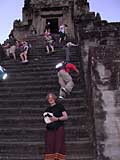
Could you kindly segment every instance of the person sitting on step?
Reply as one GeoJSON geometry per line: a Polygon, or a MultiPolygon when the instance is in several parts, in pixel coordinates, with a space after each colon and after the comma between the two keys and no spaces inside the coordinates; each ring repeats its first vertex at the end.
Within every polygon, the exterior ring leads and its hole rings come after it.
{"type": "Polygon", "coordinates": [[[22,41],[24,42],[21,42],[20,49],[20,57],[22,61],[22,63],[27,63],[28,61],[28,55],[27,57],[29,46],[28,48],[28,43],[26,41],[22,41]]]}
{"type": "Polygon", "coordinates": [[[53,54],[55,50],[54,47],[53,43],[54,41],[49,31],[45,31],[44,35],[45,41],[45,45],[47,52],[47,54],[50,54],[50,50],[53,54]]]}
{"type": "Polygon", "coordinates": [[[16,60],[16,56],[15,52],[16,46],[16,39],[11,37],[10,39],[9,37],[9,43],[10,47],[9,52],[9,56],[12,55],[14,59],[15,60],[16,60]]]}

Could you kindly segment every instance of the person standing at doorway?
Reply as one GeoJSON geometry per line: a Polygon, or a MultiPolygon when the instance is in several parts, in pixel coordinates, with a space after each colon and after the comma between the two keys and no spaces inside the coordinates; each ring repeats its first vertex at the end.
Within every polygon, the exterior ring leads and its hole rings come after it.
{"type": "Polygon", "coordinates": [[[48,21],[45,27],[45,32],[48,31],[46,32],[51,32],[51,23],[49,22],[48,21]]]}
{"type": "Polygon", "coordinates": [[[68,25],[66,23],[64,26],[65,37],[64,40],[68,40],[68,36],[69,38],[68,33],[68,25]]]}
{"type": "Polygon", "coordinates": [[[64,40],[65,36],[65,29],[63,24],[59,26],[59,43],[60,43],[64,40]]]}
{"type": "Polygon", "coordinates": [[[68,118],[67,112],[66,111],[63,105],[59,103],[57,103],[57,98],[55,94],[51,93],[50,92],[47,96],[47,100],[49,105],[48,107],[43,114],[44,120],[46,124],[45,139],[45,155],[44,160],[65,160],[66,152],[65,140],[64,125],[64,120],[65,122],[68,118]]]}
{"type": "Polygon", "coordinates": [[[31,28],[31,34],[33,35],[37,35],[37,31],[35,27],[33,25],[31,28]]]}

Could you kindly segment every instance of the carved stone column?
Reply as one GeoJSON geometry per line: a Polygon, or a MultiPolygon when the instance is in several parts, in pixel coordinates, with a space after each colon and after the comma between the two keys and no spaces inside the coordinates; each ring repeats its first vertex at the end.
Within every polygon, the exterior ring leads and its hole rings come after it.
{"type": "Polygon", "coordinates": [[[69,37],[70,39],[74,39],[75,38],[74,29],[74,22],[72,18],[72,14],[73,12],[72,8],[73,10],[71,2],[68,7],[63,7],[63,24],[67,24],[68,25],[68,29],[69,37]]]}

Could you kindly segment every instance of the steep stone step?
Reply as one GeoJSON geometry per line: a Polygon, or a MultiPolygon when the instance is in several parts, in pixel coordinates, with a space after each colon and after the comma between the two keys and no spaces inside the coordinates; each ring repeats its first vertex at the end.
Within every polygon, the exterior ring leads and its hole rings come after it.
{"type": "MultiPolygon", "coordinates": [[[[34,116],[39,116],[43,114],[45,108],[44,106],[42,107],[36,107],[30,106],[32,107],[26,106],[28,107],[22,107],[22,105],[20,108],[16,108],[12,107],[14,108],[11,107],[7,108],[3,107],[5,108],[0,108],[0,114],[1,112],[0,118],[2,114],[2,116],[6,116],[8,115],[13,116],[13,117],[18,115],[21,114],[23,115],[21,116],[31,116],[29,115],[34,116]]],[[[69,106],[67,109],[68,115],[78,115],[78,113],[82,115],[86,114],[86,112],[88,108],[85,106],[74,106],[74,109],[73,106],[69,106]]]]}
{"type": "MultiPolygon", "coordinates": [[[[1,63],[1,64],[4,68],[9,69],[10,66],[14,68],[19,68],[19,70],[21,70],[25,68],[33,67],[34,68],[35,66],[44,67],[44,66],[47,67],[45,66],[49,67],[53,67],[54,68],[58,62],[59,64],[60,62],[65,60],[63,56],[63,58],[56,58],[56,61],[55,59],[54,61],[52,56],[51,59],[48,59],[48,57],[43,57],[45,58],[41,57],[35,57],[37,58],[30,59],[28,63],[26,64],[21,63],[21,61],[17,60],[19,61],[8,60],[1,63]]],[[[75,64],[76,65],[80,63],[76,62],[77,59],[77,61],[79,60],[78,57],[75,61],[75,59],[70,60],[72,61],[70,62],[75,64]]]]}
{"type": "MultiPolygon", "coordinates": [[[[25,98],[23,97],[32,98],[34,97],[39,98],[45,98],[47,94],[46,92],[37,91],[39,92],[35,91],[30,90],[32,91],[30,92],[25,92],[25,90],[22,91],[22,92],[18,90],[19,91],[14,92],[16,91],[12,92],[13,91],[8,91],[8,93],[5,92],[5,94],[3,90],[1,94],[0,92],[0,100],[3,99],[9,98],[8,99],[13,97],[14,99],[14,97],[19,98],[25,98]]],[[[70,98],[74,97],[73,96],[77,98],[78,97],[84,97],[85,96],[83,92],[80,93],[80,92],[72,92],[71,95],[69,95],[70,98]],[[79,95],[77,94],[79,93],[79,95]]],[[[58,94],[57,92],[56,94],[58,94]]]]}
{"type": "MultiPolygon", "coordinates": [[[[3,97],[1,96],[6,96],[10,94],[14,95],[19,94],[24,94],[22,95],[26,94],[30,95],[32,94],[37,96],[37,95],[41,96],[40,95],[44,96],[44,98],[45,98],[48,92],[48,90],[46,91],[47,90],[43,90],[41,93],[41,86],[28,86],[18,87],[18,88],[11,86],[7,86],[5,85],[1,87],[1,89],[0,96],[3,97]]],[[[84,96],[85,94],[84,89],[80,88],[82,89],[77,91],[76,88],[76,84],[75,87],[74,87],[72,92],[71,93],[72,97],[73,95],[78,96],[82,96],[82,95],[84,96]]],[[[57,94],[59,90],[57,90],[53,93],[57,94]]],[[[57,85],[56,88],[58,88],[57,85]]],[[[59,87],[60,89],[60,86],[59,87]]]]}
{"type": "MultiPolygon", "coordinates": [[[[0,129],[0,136],[1,142],[30,142],[28,141],[32,142],[36,142],[40,141],[44,139],[45,129],[46,128],[34,128],[30,127],[32,128],[8,128],[10,129],[6,128],[0,129]]],[[[66,140],[67,141],[71,140],[71,137],[73,141],[79,141],[79,140],[83,141],[87,141],[88,140],[89,142],[89,134],[87,130],[87,127],[80,126],[79,128],[73,127],[67,127],[65,128],[66,140]],[[68,133],[70,134],[67,134],[68,133]]]]}
{"type": "MultiPolygon", "coordinates": [[[[7,155],[12,154],[10,155],[21,156],[19,155],[25,156],[30,154],[31,156],[36,155],[42,155],[44,152],[44,143],[42,142],[17,142],[19,143],[15,142],[0,142],[0,145],[2,148],[0,155],[7,155]]],[[[86,155],[90,155],[92,154],[92,150],[89,149],[93,146],[87,141],[70,141],[68,142],[67,143],[67,149],[68,147],[67,153],[68,155],[75,154],[80,154],[81,156],[86,155]],[[73,145],[74,147],[74,148],[72,147],[73,145]]]]}
{"type": "MultiPolygon", "coordinates": [[[[43,120],[43,113],[45,109],[48,105],[46,102],[46,97],[47,93],[51,91],[56,93],[58,96],[59,92],[59,86],[57,77],[57,73],[55,69],[55,65],[60,61],[64,60],[65,56],[64,50],[58,46],[55,47],[56,53],[48,56],[46,55],[44,46],[42,46],[42,41],[38,38],[35,42],[34,37],[30,41],[37,47],[33,47],[29,55],[29,64],[22,64],[21,62],[12,60],[7,60],[2,63],[3,67],[7,68],[8,75],[8,79],[0,83],[1,92],[0,95],[0,153],[0,159],[7,160],[7,159],[12,160],[38,160],[42,160],[44,153],[44,136],[45,124],[43,120]]],[[[77,81],[77,76],[73,75],[75,82],[75,86],[72,91],[71,95],[67,96],[62,102],[67,110],[69,117],[68,121],[65,124],[66,137],[67,151],[67,160],[94,160],[94,148],[90,138],[90,133],[89,129],[90,125],[90,119],[85,96],[85,89],[84,80],[81,73],[81,77],[80,81],[77,81]]],[[[81,70],[81,66],[79,56],[79,51],[75,48],[71,48],[71,62],[75,64],[81,70]]]]}
{"type": "MultiPolygon", "coordinates": [[[[28,110],[32,110],[30,111],[35,110],[40,110],[42,111],[43,109],[43,112],[46,107],[47,109],[47,104],[44,103],[43,105],[43,103],[39,104],[38,102],[37,104],[30,102],[32,103],[27,102],[23,102],[21,103],[18,101],[15,102],[11,101],[6,101],[2,102],[2,104],[0,108],[1,112],[1,116],[3,112],[7,112],[5,110],[9,109],[8,110],[8,111],[11,110],[15,110],[13,109],[19,110],[21,111],[25,109],[28,110]]],[[[73,111],[73,115],[74,114],[75,114],[74,112],[77,112],[77,109],[80,110],[79,112],[81,112],[81,109],[85,110],[84,109],[85,107],[85,109],[87,108],[85,103],[82,103],[84,102],[78,104],[70,103],[68,106],[64,101],[64,105],[66,105],[66,108],[71,115],[73,111]]]]}
{"type": "MultiPolygon", "coordinates": [[[[31,68],[40,67],[41,68],[42,66],[43,70],[45,68],[49,69],[50,67],[50,71],[52,67],[53,69],[57,63],[58,62],[60,62],[59,58],[57,61],[49,61],[48,62],[47,57],[46,58],[42,58],[37,60],[31,60],[30,63],[26,64],[27,65],[18,62],[12,61],[14,60],[9,60],[2,62],[2,65],[7,69],[17,69],[21,70],[25,68],[31,68]]],[[[75,65],[78,66],[81,64],[79,62],[75,62],[75,65]]]]}
{"type": "MultiPolygon", "coordinates": [[[[16,110],[16,111],[20,110],[23,111],[25,110],[26,112],[29,111],[27,112],[31,111],[31,112],[33,111],[38,112],[38,113],[42,111],[49,106],[48,105],[45,101],[43,106],[42,103],[40,104],[25,103],[24,105],[18,104],[15,108],[15,103],[12,103],[11,101],[10,105],[7,105],[5,100],[3,103],[5,105],[1,106],[3,105],[0,106],[1,115],[2,115],[6,112],[8,111],[6,110],[13,112],[16,110]]],[[[80,112],[84,112],[88,111],[88,108],[86,104],[84,103],[82,106],[81,104],[73,105],[71,102],[71,105],[67,105],[66,108],[68,112],[71,112],[71,114],[75,114],[77,111],[77,113],[80,112]]],[[[64,104],[65,106],[65,102],[63,102],[64,104]]],[[[16,103],[17,105],[17,100],[16,103]]],[[[9,100],[8,102],[10,102],[9,100]]]]}
{"type": "MultiPolygon", "coordinates": [[[[32,53],[32,55],[31,53],[28,57],[28,59],[32,59],[34,57],[39,57],[39,56],[43,58],[44,57],[45,59],[45,57],[49,58],[54,57],[55,59],[58,58],[59,58],[59,59],[64,57],[65,58],[66,57],[66,53],[62,51],[55,51],[54,53],[50,52],[50,54],[48,54],[44,51],[40,50],[42,51],[36,50],[35,49],[32,53]]],[[[79,58],[79,53],[77,56],[75,52],[70,52],[70,59],[77,58],[79,58]]]]}
{"type": "Polygon", "coordinates": [[[33,74],[33,76],[35,75],[38,76],[36,75],[40,76],[38,75],[43,76],[48,76],[49,75],[50,77],[50,73],[51,71],[51,76],[56,75],[57,75],[57,72],[55,68],[54,68],[51,70],[47,69],[49,70],[45,70],[41,71],[41,69],[37,69],[36,68],[32,69],[30,71],[30,69],[26,71],[24,70],[19,70],[17,71],[18,70],[14,70],[10,71],[12,72],[8,71],[8,75],[9,77],[12,76],[20,74],[22,76],[27,75],[25,76],[33,74]],[[19,73],[17,72],[19,71],[19,73]]]}
{"type": "MultiPolygon", "coordinates": [[[[1,116],[0,119],[0,125],[3,129],[4,126],[5,128],[8,127],[8,128],[15,127],[23,127],[23,128],[27,127],[31,127],[36,128],[36,127],[40,128],[44,126],[45,126],[43,119],[43,116],[42,115],[38,116],[23,116],[21,113],[21,115],[19,114],[18,116],[10,117],[10,115],[6,117],[7,116],[1,116]]],[[[76,116],[69,116],[69,120],[66,124],[66,126],[77,126],[75,127],[82,126],[86,126],[88,123],[88,115],[82,115],[78,116],[74,115],[76,116]]]]}
{"type": "MultiPolygon", "coordinates": [[[[38,55],[36,54],[41,55],[47,54],[46,53],[46,48],[44,46],[40,46],[36,45],[36,46],[33,47],[35,48],[32,48],[29,54],[30,55],[38,55]]],[[[61,54],[65,54],[65,52],[64,47],[61,47],[61,48],[57,46],[55,48],[55,52],[51,54],[56,55],[54,54],[59,55],[61,52],[61,54]]],[[[73,54],[77,56],[76,52],[79,53],[79,49],[76,47],[71,47],[70,50],[71,56],[73,54]]]]}
{"type": "MultiPolygon", "coordinates": [[[[15,70],[17,73],[17,71],[22,72],[34,72],[32,71],[37,72],[41,71],[43,72],[46,71],[44,72],[48,71],[46,72],[51,71],[53,71],[51,72],[56,71],[55,66],[56,65],[50,65],[46,66],[48,65],[44,66],[44,64],[40,64],[36,65],[30,64],[28,66],[26,65],[27,66],[20,64],[18,65],[20,66],[15,67],[17,66],[13,66],[11,67],[7,65],[6,65],[5,69],[6,67],[7,71],[11,73],[12,71],[14,74],[15,70]]],[[[76,66],[78,67],[77,64],[76,66]]]]}
{"type": "MultiPolygon", "coordinates": [[[[25,120],[27,123],[29,121],[36,120],[37,123],[37,121],[41,123],[43,122],[43,116],[41,114],[35,115],[30,115],[32,114],[27,115],[27,116],[23,114],[22,114],[20,111],[18,115],[14,115],[14,116],[9,114],[8,116],[2,115],[0,115],[0,119],[1,123],[3,121],[11,120],[9,121],[15,121],[15,120],[23,122],[21,121],[25,120]]],[[[87,113],[83,115],[78,115],[80,116],[76,115],[69,115],[69,121],[73,122],[71,121],[77,121],[78,120],[79,121],[81,119],[86,119],[88,115],[87,114],[87,113]]]]}
{"type": "MultiPolygon", "coordinates": [[[[28,101],[28,98],[31,98],[31,102],[32,100],[37,101],[37,99],[39,103],[40,101],[40,100],[44,98],[45,100],[45,97],[43,96],[41,96],[41,94],[37,96],[36,95],[32,95],[32,93],[30,94],[24,94],[26,93],[19,95],[21,94],[16,94],[16,96],[15,96],[10,93],[10,94],[5,95],[7,96],[2,95],[1,98],[2,99],[1,101],[0,99],[1,103],[5,100],[9,101],[10,100],[19,100],[24,101],[25,100],[28,101]],[[26,99],[27,97],[27,100],[26,99]]],[[[84,99],[82,97],[78,96],[79,98],[79,100],[81,103],[84,99]]],[[[69,95],[69,99],[70,98],[72,98],[72,94],[71,97],[69,95]]],[[[53,91],[52,87],[51,90],[52,91],[53,91]]],[[[50,92],[50,88],[48,91],[50,92]]]]}
{"type": "MultiPolygon", "coordinates": [[[[5,83],[3,87],[3,88],[7,88],[8,86],[8,92],[9,90],[9,89],[13,87],[14,88],[17,84],[18,86],[18,90],[20,87],[20,90],[25,87],[29,87],[34,84],[35,85],[36,85],[40,86],[40,82],[36,82],[32,83],[32,81],[30,82],[16,82],[9,84],[10,83],[5,83]]],[[[59,92],[59,90],[60,86],[55,84],[52,86],[51,86],[46,83],[45,85],[44,83],[44,85],[40,87],[40,92],[46,92],[46,94],[51,91],[55,92],[59,92]]],[[[84,86],[84,84],[76,84],[74,87],[75,90],[77,88],[82,89],[84,86]]],[[[3,89],[2,89],[3,91],[5,90],[3,89]]],[[[72,92],[71,94],[73,94],[72,92]]],[[[8,93],[9,95],[9,92],[8,93]]]]}
{"type": "MultiPolygon", "coordinates": [[[[53,70],[54,71],[50,74],[49,74],[51,71],[51,70],[46,70],[48,71],[43,71],[41,72],[42,71],[35,72],[37,71],[33,72],[27,72],[27,75],[25,72],[21,72],[18,74],[19,73],[14,73],[13,75],[12,71],[9,75],[10,76],[10,80],[9,77],[7,77],[9,78],[5,81],[1,83],[5,83],[7,81],[8,83],[8,79],[9,79],[9,82],[13,80],[15,81],[18,80],[18,81],[20,80],[24,81],[28,80],[26,81],[35,80],[41,81],[45,82],[43,81],[48,81],[49,84],[49,81],[55,82],[58,81],[57,71],[55,70],[53,70]],[[50,72],[48,73],[46,72],[50,72]]],[[[78,77],[77,73],[71,72],[71,74],[74,82],[74,80],[75,80],[82,82],[84,81],[81,76],[80,74],[79,78],[80,78],[79,81],[77,79],[78,77]]],[[[80,72],[81,75],[82,73],[80,72]]]]}
{"type": "MultiPolygon", "coordinates": [[[[26,106],[27,104],[27,106],[31,105],[35,107],[35,106],[38,107],[38,106],[41,107],[46,106],[45,103],[46,103],[45,99],[41,98],[43,99],[26,99],[28,100],[24,99],[20,99],[6,100],[0,100],[0,105],[1,107],[5,106],[4,107],[8,106],[11,107],[9,106],[16,107],[14,106],[19,107],[26,106]]],[[[65,99],[64,98],[63,103],[66,107],[69,106],[73,106],[71,107],[78,106],[84,106],[86,103],[87,102],[83,99],[79,100],[81,99],[75,98],[69,99],[69,96],[67,100],[65,99]]]]}
{"type": "MultiPolygon", "coordinates": [[[[54,62],[57,62],[58,63],[65,60],[65,54],[64,56],[60,57],[62,56],[59,57],[55,56],[54,59],[55,59],[54,62]]],[[[40,59],[38,58],[42,59],[42,57],[38,55],[39,56],[33,56],[35,55],[31,56],[31,59],[29,61],[30,64],[31,60],[35,60],[36,58],[40,59]]],[[[79,60],[78,58],[80,57],[75,57],[74,55],[71,59],[71,63],[75,63],[78,59],[79,60]]],[[[50,54],[49,57],[47,54],[47,59],[48,61],[52,61],[53,62],[53,58],[50,54]]],[[[46,57],[46,56],[45,55],[45,57],[46,57]]],[[[23,63],[23,65],[24,65],[24,64],[23,63]]]]}
{"type": "MultiPolygon", "coordinates": [[[[57,80],[57,72],[54,67],[52,70],[47,69],[49,70],[45,70],[41,71],[42,67],[40,70],[36,69],[31,71],[29,69],[27,72],[20,70],[22,71],[18,70],[12,71],[7,71],[8,75],[8,79],[7,77],[6,81],[0,82],[3,83],[10,82],[12,80],[17,80],[15,79],[21,80],[22,77],[23,82],[26,77],[27,80],[36,79],[36,81],[39,77],[40,80],[49,80],[49,79],[53,80],[57,80]],[[51,71],[51,75],[50,73],[51,71]]],[[[72,72],[73,79],[77,77],[77,74],[74,72],[72,72]]],[[[83,81],[82,77],[80,77],[80,80],[83,81]]]]}
{"type": "MultiPolygon", "coordinates": [[[[41,93],[41,86],[40,86],[36,88],[35,86],[33,89],[31,85],[31,87],[27,87],[29,86],[19,88],[19,90],[15,87],[9,87],[11,86],[8,87],[4,86],[1,90],[0,94],[1,98],[3,96],[8,96],[9,94],[16,95],[17,94],[22,95],[26,94],[31,96],[31,94],[38,96],[42,95],[42,96],[46,97],[47,93],[46,91],[42,91],[41,93]],[[8,93],[5,92],[8,91],[8,93]]],[[[73,88],[73,90],[71,94],[71,95],[80,96],[81,98],[82,94],[84,96],[85,95],[84,90],[80,89],[82,90],[78,91],[75,89],[77,87],[75,85],[75,88],[73,88]]],[[[57,91],[55,92],[53,92],[57,94],[59,92],[57,91]]]]}
{"type": "MultiPolygon", "coordinates": [[[[58,84],[58,80],[57,73],[49,74],[44,74],[44,71],[42,74],[38,73],[34,73],[34,71],[32,75],[32,73],[27,73],[27,74],[24,72],[20,73],[18,76],[18,73],[10,74],[8,74],[8,79],[7,77],[6,81],[2,81],[0,84],[0,86],[8,84],[21,83],[25,83],[27,82],[32,83],[33,81],[33,86],[34,88],[34,83],[35,81],[39,83],[43,83],[42,82],[44,83],[51,84],[53,83],[55,86],[55,84],[57,85],[58,84]]],[[[76,85],[80,83],[81,84],[80,86],[84,83],[83,79],[80,77],[79,77],[80,79],[78,80],[78,76],[76,75],[74,75],[73,80],[76,84],[76,85]]],[[[38,85],[40,86],[42,84],[38,85]]]]}
{"type": "MultiPolygon", "coordinates": [[[[34,156],[26,155],[22,156],[22,155],[17,157],[13,155],[13,156],[10,154],[6,156],[2,155],[4,156],[1,155],[1,159],[8,160],[8,159],[11,160],[43,160],[44,157],[43,156],[39,156],[35,155],[34,156]]],[[[73,155],[75,154],[71,155],[73,156],[67,155],[66,160],[96,160],[92,158],[94,157],[90,155],[80,156],[75,155],[77,154],[73,155]]]]}
{"type": "MultiPolygon", "coordinates": [[[[45,65],[40,62],[41,63],[36,64],[32,63],[26,64],[28,65],[18,64],[16,67],[13,63],[13,65],[9,65],[8,63],[4,64],[4,66],[7,70],[8,71],[11,73],[13,72],[11,71],[17,71],[15,72],[20,71],[29,71],[27,70],[31,71],[32,71],[32,70],[36,72],[39,71],[50,71],[55,70],[55,65],[58,63],[53,64],[55,63],[51,64],[49,64],[49,63],[45,65]]],[[[80,64],[76,64],[77,67],[80,68],[79,65],[80,64]]]]}
{"type": "MultiPolygon", "coordinates": [[[[13,88],[17,85],[19,85],[18,89],[21,89],[18,91],[20,92],[20,90],[25,90],[27,88],[32,85],[32,81],[30,84],[30,82],[26,83],[23,83],[19,82],[21,83],[13,82],[15,83],[7,84],[7,83],[3,85],[5,85],[2,90],[3,93],[5,88],[5,91],[7,87],[8,89],[8,93],[6,95],[12,94],[11,93],[11,89],[13,86],[13,88]],[[26,86],[26,88],[23,87],[26,86]]],[[[41,87],[39,89],[39,93],[42,94],[42,92],[46,92],[46,96],[50,91],[52,91],[56,93],[60,92],[59,91],[60,86],[58,85],[50,86],[46,83],[41,87]],[[47,88],[44,88],[45,87],[47,88]]],[[[83,89],[84,85],[85,84],[78,85],[80,84],[76,84],[74,87],[74,90],[76,90],[76,88],[83,89]]],[[[41,83],[37,82],[34,82],[34,84],[38,85],[41,83]]],[[[31,96],[32,92],[34,93],[34,91],[32,91],[29,95],[31,96]]],[[[73,91],[71,94],[72,95],[74,95],[73,91]]],[[[4,97],[4,92],[3,95],[4,97]]],[[[25,92],[24,94],[26,94],[25,92]]],[[[17,93],[16,94],[17,96],[17,93]]]]}

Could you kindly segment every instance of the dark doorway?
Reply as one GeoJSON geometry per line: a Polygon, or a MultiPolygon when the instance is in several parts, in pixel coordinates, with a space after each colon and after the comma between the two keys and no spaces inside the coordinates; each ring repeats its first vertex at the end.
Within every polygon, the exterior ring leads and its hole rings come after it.
{"type": "Polygon", "coordinates": [[[58,18],[54,18],[52,19],[46,19],[46,25],[49,21],[50,23],[50,29],[51,33],[58,33],[58,18]]]}

